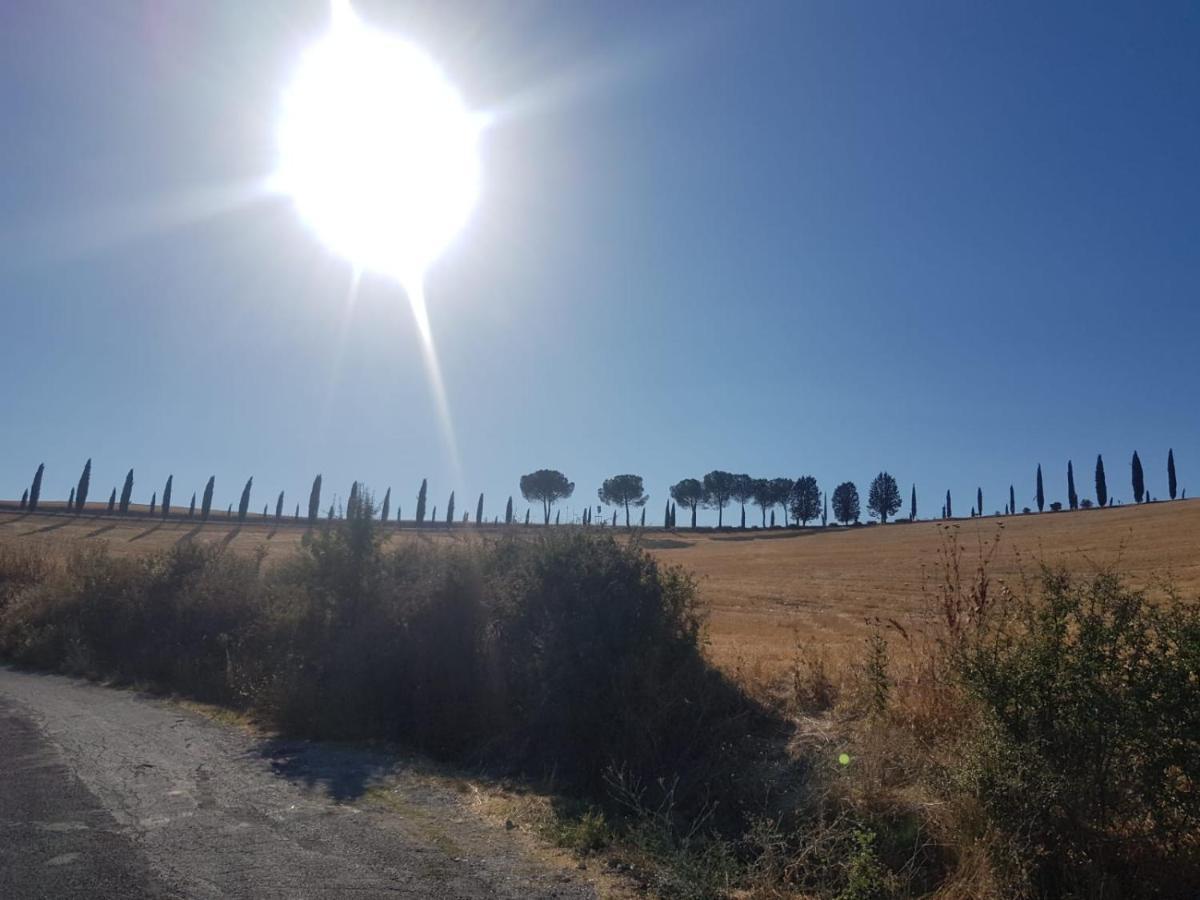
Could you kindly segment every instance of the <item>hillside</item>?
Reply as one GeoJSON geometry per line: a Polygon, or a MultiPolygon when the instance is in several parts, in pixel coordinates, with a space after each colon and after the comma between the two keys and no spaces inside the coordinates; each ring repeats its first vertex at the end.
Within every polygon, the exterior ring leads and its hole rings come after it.
{"type": "MultiPolygon", "coordinates": [[[[923,609],[923,589],[941,576],[940,554],[948,530],[956,534],[973,564],[982,542],[1003,536],[990,568],[998,578],[1013,579],[1036,572],[1039,560],[1083,571],[1120,560],[1122,569],[1138,586],[1151,585],[1157,577],[1169,576],[1184,594],[1200,594],[1200,501],[1181,501],[1098,510],[849,528],[736,532],[648,531],[641,540],[662,560],[682,565],[698,576],[701,594],[711,610],[711,654],[722,666],[776,670],[794,657],[797,640],[834,655],[868,633],[870,617],[893,617],[903,622],[923,609]]],[[[0,542],[36,542],[60,550],[82,540],[104,540],[115,553],[139,553],[163,548],[182,540],[219,541],[239,551],[264,550],[269,561],[297,545],[305,530],[304,525],[251,522],[238,526],[218,518],[201,527],[182,520],[121,519],[90,512],[82,516],[1,511],[0,542]]],[[[445,531],[392,531],[390,540],[447,540],[445,531]]],[[[453,535],[466,540],[474,530],[457,528],[453,535]]]]}

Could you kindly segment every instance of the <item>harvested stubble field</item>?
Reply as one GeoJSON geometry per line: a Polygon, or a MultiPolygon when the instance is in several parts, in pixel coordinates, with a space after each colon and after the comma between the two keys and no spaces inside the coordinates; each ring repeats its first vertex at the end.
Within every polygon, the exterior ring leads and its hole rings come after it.
{"type": "MultiPolygon", "coordinates": [[[[1179,501],[1098,510],[828,529],[707,532],[647,530],[639,539],[663,561],[683,566],[697,575],[701,594],[710,610],[710,655],[721,667],[756,677],[773,677],[791,664],[799,647],[836,659],[856,655],[874,620],[893,618],[906,627],[925,610],[927,593],[943,575],[942,554],[948,530],[966,548],[965,560],[973,565],[983,544],[1001,538],[988,570],[998,580],[1020,581],[1022,572],[1033,575],[1040,561],[1083,572],[1117,562],[1135,587],[1150,586],[1165,576],[1186,596],[1200,595],[1200,501],[1179,501]]],[[[0,541],[38,542],[60,552],[77,541],[104,540],[115,553],[143,553],[186,540],[223,542],[236,551],[265,553],[268,561],[294,549],[306,531],[304,525],[249,521],[239,526],[220,515],[201,527],[187,520],[107,517],[97,511],[78,516],[0,511],[0,541]]],[[[452,533],[437,529],[389,531],[389,540],[471,540],[478,532],[458,525],[452,533]]],[[[483,534],[499,533],[490,526],[483,534]]]]}

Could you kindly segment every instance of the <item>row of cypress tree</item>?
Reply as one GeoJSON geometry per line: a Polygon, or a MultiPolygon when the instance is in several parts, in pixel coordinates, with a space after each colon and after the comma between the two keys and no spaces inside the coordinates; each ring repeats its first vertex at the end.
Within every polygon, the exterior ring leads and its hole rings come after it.
{"type": "MultiPolygon", "coordinates": [[[[1103,457],[1098,454],[1094,471],[1095,502],[1087,498],[1080,498],[1076,485],[1073,461],[1068,460],[1066,481],[1067,493],[1067,509],[1074,510],[1082,508],[1114,506],[1115,498],[1109,492],[1103,457]]],[[[1134,450],[1130,464],[1132,494],[1135,503],[1151,502],[1155,499],[1146,488],[1143,466],[1138,453],[1134,450]]],[[[1166,464],[1168,496],[1171,501],[1180,497],[1173,449],[1169,449],[1166,464]]],[[[1036,468],[1034,502],[1039,513],[1045,510],[1046,496],[1041,464],[1036,468]]],[[[1015,492],[1010,485],[1009,503],[1005,511],[1009,514],[1016,514],[1015,492]]],[[[982,495],[980,491],[978,506],[972,514],[982,514],[982,495]]],[[[1049,505],[1053,512],[1062,508],[1061,502],[1054,502],[1049,505]]],[[[1024,512],[1032,511],[1026,506],[1024,512]]],[[[949,505],[949,491],[946,499],[949,505]]]]}
{"type": "MultiPolygon", "coordinates": [[[[696,527],[696,508],[702,504],[722,509],[728,500],[742,500],[742,528],[745,524],[744,503],[751,498],[764,508],[764,524],[767,504],[795,505],[798,520],[818,516],[825,525],[829,514],[829,498],[822,493],[820,512],[816,504],[816,482],[809,475],[794,484],[783,478],[769,500],[749,489],[740,497],[736,486],[724,494],[707,485],[720,471],[700,479],[686,479],[671,488],[672,498],[692,508],[692,527],[696,527]],[[786,480],[791,494],[782,489],[786,480]]],[[[869,508],[885,520],[900,508],[900,496],[893,477],[884,472],[873,481],[869,508]]],[[[833,492],[834,516],[841,522],[859,521],[858,491],[853,482],[844,482],[833,492]]],[[[89,457],[68,497],[67,510],[84,512],[90,491],[92,461],[89,457]]],[[[107,514],[129,515],[134,484],[134,469],[128,471],[119,494],[114,486],[107,503],[107,514]]],[[[1152,498],[1146,489],[1143,466],[1136,450],[1131,458],[1131,485],[1135,503],[1150,502],[1152,498]]],[[[22,495],[19,508],[33,512],[40,507],[45,463],[39,465],[29,488],[22,495]]],[[[148,514],[166,519],[172,514],[173,475],[168,475],[159,504],[157,491],[152,494],[148,514]]],[[[1102,456],[1098,455],[1094,475],[1096,507],[1112,506],[1114,499],[1109,493],[1102,456]]],[[[645,496],[639,476],[614,476],[600,491],[601,499],[612,499],[614,483],[637,480],[638,506],[642,507],[640,525],[645,527],[645,496]]],[[[1072,510],[1094,506],[1091,500],[1078,498],[1072,460],[1067,461],[1067,507],[1072,510]]],[[[357,481],[353,483],[344,513],[347,519],[365,514],[369,508],[357,481]]],[[[312,482],[307,509],[307,522],[314,523],[319,518],[323,478],[319,473],[312,482]]],[[[209,476],[201,495],[199,515],[202,522],[210,518],[216,476],[209,476]]],[[[1166,467],[1169,499],[1177,499],[1178,485],[1173,448],[1168,451],[1166,467]]],[[[424,478],[417,493],[415,521],[418,526],[426,522],[428,486],[424,478]]],[[[237,519],[244,522],[248,515],[253,480],[251,476],[244,485],[238,504],[237,519]]],[[[1046,498],[1041,464],[1036,469],[1034,501],[1039,512],[1045,510],[1046,498]]],[[[662,521],[667,528],[676,527],[676,503],[667,500],[662,521]]],[[[391,491],[388,487],[379,510],[382,522],[391,521],[391,491]]],[[[455,495],[452,490],[445,509],[445,525],[455,524],[455,495]]],[[[276,500],[274,520],[283,521],[285,492],[280,491],[276,500]]],[[[971,516],[983,515],[983,488],[978,488],[971,516]]],[[[947,490],[941,518],[954,518],[952,496],[947,490]]],[[[1010,485],[1005,514],[1016,514],[1015,488],[1010,485]]],[[[514,522],[513,498],[508,496],[503,520],[506,525],[514,522]]],[[[484,494],[478,495],[474,522],[484,522],[484,494]]],[[[917,517],[916,485],[912,487],[908,520],[917,517]]],[[[196,493],[192,494],[186,518],[196,518],[196,493]]],[[[583,513],[580,521],[587,526],[594,522],[590,505],[583,513]]],[[[564,497],[574,488],[560,473],[553,473],[569,488],[564,497]]],[[[403,509],[397,504],[394,521],[401,523],[403,509]]],[[[333,519],[338,513],[331,503],[326,516],[333,519]]],[[[300,504],[296,504],[293,520],[300,521],[300,504]]],[[[436,505],[428,521],[438,521],[436,505]]],[[[262,519],[269,518],[269,507],[264,505],[262,519]]],[[[1052,510],[1062,509],[1062,503],[1050,503],[1052,510]]],[[[617,526],[617,510],[613,511],[612,526],[617,526]]],[[[230,504],[225,517],[232,518],[233,510],[230,504]]],[[[531,513],[526,509],[524,520],[528,525],[531,513]]],[[[469,513],[463,513],[462,522],[470,522],[469,513]]],[[[760,478],[753,483],[774,484],[760,478]]],[[[555,513],[555,525],[560,523],[560,513],[555,513]]],[[[626,502],[626,525],[630,523],[626,502]]]]}

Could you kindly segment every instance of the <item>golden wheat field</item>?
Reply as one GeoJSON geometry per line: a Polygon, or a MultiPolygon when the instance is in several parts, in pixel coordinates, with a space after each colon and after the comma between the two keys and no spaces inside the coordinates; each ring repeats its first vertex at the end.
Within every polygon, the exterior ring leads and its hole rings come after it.
{"type": "MultiPolygon", "coordinates": [[[[965,562],[974,565],[982,544],[1001,538],[988,570],[998,579],[1013,580],[1036,573],[1040,561],[1082,572],[1117,562],[1134,585],[1147,586],[1166,576],[1186,595],[1200,594],[1200,501],[1179,501],[1098,510],[828,529],[706,532],[649,530],[638,538],[656,557],[694,572],[710,615],[709,652],[726,669],[743,668],[749,674],[773,675],[792,661],[798,644],[838,658],[868,635],[872,620],[892,618],[904,625],[922,614],[927,590],[942,577],[942,551],[949,533],[965,548],[965,562]]],[[[261,551],[276,559],[300,542],[305,527],[248,521],[240,527],[219,517],[200,527],[185,520],[120,519],[89,512],[81,516],[0,512],[0,541],[38,543],[60,551],[79,541],[105,541],[114,553],[136,553],[160,549],[183,540],[218,541],[242,552],[261,551]]],[[[457,529],[452,537],[440,531],[391,530],[389,540],[471,539],[472,529],[457,529]]]]}

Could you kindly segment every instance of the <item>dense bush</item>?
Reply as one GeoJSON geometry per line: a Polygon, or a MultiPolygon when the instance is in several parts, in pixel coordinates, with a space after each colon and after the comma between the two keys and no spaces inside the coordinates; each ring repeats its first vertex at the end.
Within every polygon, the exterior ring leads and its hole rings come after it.
{"type": "Polygon", "coordinates": [[[624,541],[593,530],[551,529],[530,536],[382,543],[372,520],[361,517],[313,529],[296,555],[272,567],[214,546],[187,545],[137,559],[115,558],[99,546],[83,547],[53,566],[36,553],[0,548],[0,655],[29,665],[140,682],[256,711],[288,730],[315,736],[396,738],[448,758],[493,764],[547,779],[584,798],[560,828],[562,840],[589,852],[613,839],[662,864],[651,883],[671,895],[824,896],[1103,897],[1196,896],[1200,873],[1200,607],[1168,592],[1152,601],[1108,573],[1081,580],[1047,570],[1036,589],[997,589],[986,573],[995,544],[984,545],[972,576],[952,531],[931,618],[895,628],[902,650],[874,634],[849,672],[832,676],[819,654],[791,674],[792,713],[801,721],[788,756],[775,719],[707,664],[701,655],[702,625],[692,580],[624,541]]]}
{"type": "Polygon", "coordinates": [[[21,663],[138,682],[259,711],[289,730],[321,737],[399,739],[444,755],[506,764],[567,786],[598,791],[607,772],[619,770],[650,785],[674,778],[678,799],[713,790],[714,779],[731,786],[721,753],[751,752],[767,718],[702,659],[699,617],[693,582],[680,571],[663,567],[642,550],[609,536],[565,529],[528,537],[382,545],[374,522],[358,517],[311,531],[297,556],[273,567],[210,545],[181,544],[161,553],[133,559],[113,557],[99,544],[77,550],[54,572],[9,554],[0,563],[0,596],[14,595],[0,614],[0,653],[21,663]]]}
{"type": "Polygon", "coordinates": [[[1171,595],[1156,603],[1122,585],[1113,573],[1076,581],[1063,572],[1046,571],[1037,597],[1020,595],[955,652],[955,666],[969,697],[979,704],[982,725],[968,742],[969,753],[953,774],[960,786],[979,798],[988,820],[1023,848],[1019,865],[1039,893],[1057,896],[1137,896],[1155,869],[1172,864],[1172,882],[1197,887],[1200,827],[1200,607],[1171,595]]]}

